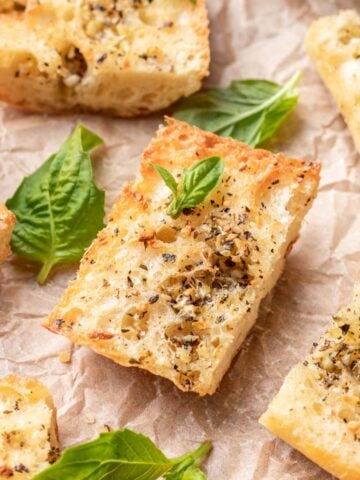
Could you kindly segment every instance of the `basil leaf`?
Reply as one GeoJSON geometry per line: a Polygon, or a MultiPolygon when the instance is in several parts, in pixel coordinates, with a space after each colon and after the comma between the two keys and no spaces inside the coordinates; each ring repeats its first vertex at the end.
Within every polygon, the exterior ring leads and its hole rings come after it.
{"type": "Polygon", "coordinates": [[[152,163],[148,164],[157,171],[164,181],[165,183],[173,193],[176,197],[178,185],[175,179],[171,173],[165,168],[160,166],[160,165],[152,163]]]}
{"type": "Polygon", "coordinates": [[[211,192],[220,182],[222,178],[224,170],[224,161],[219,157],[211,157],[194,164],[191,168],[183,170],[182,179],[182,187],[176,205],[170,210],[170,214],[176,217],[186,208],[192,208],[201,203],[202,203],[211,192]]]}
{"type": "MultiPolygon", "coordinates": [[[[126,430],[100,434],[99,439],[70,448],[64,451],[60,459],[54,464],[38,474],[31,480],[62,480],[66,479],[81,480],[156,480],[180,464],[186,463],[189,467],[196,464],[196,470],[203,457],[210,450],[211,446],[207,441],[195,451],[173,460],[168,459],[154,444],[150,439],[141,434],[126,430]]],[[[173,477],[174,480],[179,479],[186,480],[186,477],[173,477]]],[[[201,480],[205,477],[197,477],[201,480]]]]}
{"type": "Polygon", "coordinates": [[[168,209],[168,214],[174,218],[178,217],[185,208],[192,208],[203,202],[206,198],[221,181],[224,171],[224,161],[219,157],[210,157],[194,164],[190,169],[185,169],[182,173],[182,182],[180,190],[178,192],[178,186],[175,179],[167,169],[156,164],[149,163],[161,176],[166,184],[173,193],[173,198],[168,209]]]}
{"type": "Polygon", "coordinates": [[[231,137],[255,147],[261,144],[273,135],[287,116],[296,106],[298,99],[297,85],[300,79],[300,73],[296,73],[284,86],[265,80],[241,80],[233,81],[227,89],[212,89],[195,94],[180,101],[173,117],[225,137],[231,137]]]}
{"type": "Polygon", "coordinates": [[[104,192],[98,189],[93,180],[91,160],[87,151],[103,143],[101,139],[83,126],[79,125],[65,142],[58,152],[50,157],[42,166],[31,175],[25,178],[12,198],[7,201],[7,206],[16,216],[17,220],[13,233],[11,243],[13,251],[26,260],[37,262],[42,266],[37,278],[40,284],[45,282],[53,266],[61,262],[74,262],[79,260],[99,230],[103,227],[104,207],[104,192]]]}

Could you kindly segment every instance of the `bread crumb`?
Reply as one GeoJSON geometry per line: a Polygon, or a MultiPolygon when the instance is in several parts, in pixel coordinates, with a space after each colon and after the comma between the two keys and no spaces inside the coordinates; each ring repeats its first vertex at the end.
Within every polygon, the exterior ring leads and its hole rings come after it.
{"type": "Polygon", "coordinates": [[[66,350],[62,351],[58,354],[59,360],[63,363],[69,363],[71,362],[71,358],[72,354],[71,350],[66,350]]]}
{"type": "Polygon", "coordinates": [[[96,421],[95,417],[91,414],[86,414],[85,417],[85,422],[88,424],[95,424],[96,422],[96,421]]]}

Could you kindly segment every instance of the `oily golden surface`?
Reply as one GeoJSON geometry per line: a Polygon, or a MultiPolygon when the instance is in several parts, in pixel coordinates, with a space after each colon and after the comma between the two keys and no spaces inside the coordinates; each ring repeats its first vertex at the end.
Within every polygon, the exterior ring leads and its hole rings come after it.
{"type": "Polygon", "coordinates": [[[202,395],[213,393],[256,318],[259,303],[272,287],[281,272],[286,254],[297,237],[302,219],[316,194],[319,177],[319,166],[278,155],[208,133],[169,118],[167,127],[161,127],[156,137],[143,154],[140,173],[135,182],[127,185],[114,205],[108,224],[84,255],[77,278],[70,286],[44,325],[51,330],[67,336],[77,344],[85,345],[125,366],[136,366],[168,378],[184,391],[194,391],[202,395]],[[149,161],[161,164],[177,176],[185,168],[208,156],[221,156],[225,163],[225,173],[222,182],[203,204],[174,220],[165,213],[171,194],[158,174],[149,166],[149,161]]]}
{"type": "Polygon", "coordinates": [[[208,74],[209,60],[208,23],[205,0],[198,0],[195,5],[188,0],[90,0],[29,0],[23,12],[18,2],[6,2],[0,10],[0,99],[28,110],[45,111],[59,111],[76,110],[97,111],[126,117],[144,114],[167,107],[182,96],[187,96],[199,89],[203,78],[208,74]]]}
{"type": "Polygon", "coordinates": [[[354,297],[349,307],[343,309],[335,316],[331,325],[319,342],[313,344],[313,349],[302,364],[295,366],[287,376],[280,391],[260,420],[263,425],[314,461],[330,473],[343,480],[356,480],[360,478],[360,352],[359,344],[360,336],[360,282],[355,287],[354,297]]]}

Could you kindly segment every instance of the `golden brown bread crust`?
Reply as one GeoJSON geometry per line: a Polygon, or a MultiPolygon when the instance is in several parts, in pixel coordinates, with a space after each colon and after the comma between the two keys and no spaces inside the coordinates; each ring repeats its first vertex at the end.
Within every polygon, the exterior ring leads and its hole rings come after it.
{"type": "Polygon", "coordinates": [[[125,0],[117,3],[112,0],[69,0],[65,6],[63,0],[29,0],[25,12],[13,12],[0,14],[0,100],[7,102],[27,110],[52,112],[77,111],[93,111],[128,117],[144,114],[167,107],[182,96],[187,96],[199,89],[203,78],[208,75],[210,54],[208,38],[209,34],[205,0],[198,0],[195,6],[188,0],[140,0],[136,2],[125,0]]]}
{"type": "Polygon", "coordinates": [[[19,377],[8,375],[0,380],[0,479],[27,480],[56,460],[59,454],[59,449],[56,420],[56,410],[50,393],[38,380],[28,377],[19,377]]]}
{"type": "Polygon", "coordinates": [[[354,10],[342,11],[337,15],[321,18],[315,21],[309,29],[306,39],[306,48],[320,75],[336,101],[352,134],[356,147],[360,152],[360,65],[359,61],[360,51],[360,15],[354,10]]]}
{"type": "Polygon", "coordinates": [[[15,223],[15,215],[11,212],[0,202],[0,263],[7,259],[10,254],[10,243],[13,227],[15,223]]]}
{"type": "Polygon", "coordinates": [[[72,283],[44,325],[54,332],[68,336],[74,343],[85,345],[125,366],[135,366],[172,380],[183,391],[194,391],[202,395],[213,394],[256,318],[259,303],[272,287],[281,272],[287,251],[297,237],[302,219],[316,194],[320,167],[263,150],[255,150],[244,144],[212,134],[173,119],[167,119],[168,126],[160,128],[157,136],[144,152],[137,181],[126,185],[112,210],[108,226],[101,232],[85,254],[76,280],[72,283]],[[157,173],[149,165],[150,161],[160,164],[177,175],[198,160],[214,155],[224,158],[225,174],[221,184],[202,205],[174,220],[165,213],[170,196],[169,191],[157,173]]]}
{"type": "Polygon", "coordinates": [[[260,423],[333,475],[342,480],[358,480],[360,476],[360,353],[359,345],[360,335],[360,282],[356,285],[352,304],[337,314],[331,326],[319,342],[315,343],[312,350],[303,363],[296,365],[287,376],[279,392],[260,419],[260,423]]]}

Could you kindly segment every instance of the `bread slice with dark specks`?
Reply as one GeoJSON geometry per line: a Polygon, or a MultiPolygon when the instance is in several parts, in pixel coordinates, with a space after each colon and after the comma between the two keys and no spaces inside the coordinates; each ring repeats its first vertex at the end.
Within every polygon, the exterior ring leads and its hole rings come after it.
{"type": "Polygon", "coordinates": [[[296,365],[287,376],[279,392],[260,419],[260,423],[326,470],[341,480],[360,480],[360,281],[355,286],[353,299],[350,305],[338,312],[328,330],[315,345],[303,363],[296,365]]]}
{"type": "Polygon", "coordinates": [[[25,480],[30,479],[37,473],[47,467],[57,459],[59,453],[56,420],[56,411],[49,391],[38,381],[29,377],[18,377],[11,375],[0,379],[0,480],[25,480]]]}
{"type": "Polygon", "coordinates": [[[200,89],[203,78],[208,75],[210,55],[208,21],[205,0],[194,2],[187,0],[32,0],[18,2],[7,0],[0,8],[0,100],[13,104],[26,110],[50,112],[79,111],[92,111],[127,117],[141,115],[165,108],[183,96],[187,96],[200,89]],[[24,2],[27,6],[21,11],[24,2]]]}
{"type": "Polygon", "coordinates": [[[272,288],[282,271],[287,253],[298,236],[301,222],[316,195],[319,178],[319,166],[247,146],[234,140],[218,136],[169,118],[167,127],[160,127],[157,135],[143,154],[140,172],[135,181],[126,185],[112,210],[109,223],[84,255],[76,281],[72,282],[44,325],[52,331],[69,337],[74,343],[87,346],[125,366],[135,366],[170,379],[182,390],[196,392],[202,395],[214,393],[240,346],[256,319],[260,302],[272,288]],[[210,156],[220,156],[225,162],[225,172],[222,182],[201,205],[182,214],[175,220],[166,214],[171,195],[161,178],[149,164],[153,162],[165,167],[178,177],[184,168],[210,156]]]}

